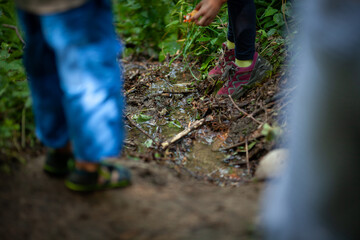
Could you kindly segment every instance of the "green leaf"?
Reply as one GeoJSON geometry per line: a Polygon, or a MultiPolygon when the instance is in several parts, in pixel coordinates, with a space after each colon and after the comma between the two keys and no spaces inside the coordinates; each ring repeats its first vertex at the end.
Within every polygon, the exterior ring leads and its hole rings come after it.
{"type": "Polygon", "coordinates": [[[280,127],[276,126],[273,127],[268,124],[269,123],[265,123],[263,126],[261,133],[265,138],[267,141],[271,141],[278,137],[282,134],[282,129],[280,127]]]}
{"type": "Polygon", "coordinates": [[[202,37],[196,40],[198,42],[206,42],[212,40],[212,38],[210,37],[202,37]]]}
{"type": "Polygon", "coordinates": [[[179,122],[177,121],[170,121],[169,123],[168,121],[168,126],[172,128],[182,129],[182,128],[179,122]]]}
{"type": "Polygon", "coordinates": [[[271,16],[278,12],[278,10],[271,7],[269,7],[265,10],[264,14],[264,18],[265,17],[271,16]]]}
{"type": "Polygon", "coordinates": [[[272,20],[268,22],[264,25],[264,29],[267,29],[277,24],[272,20]]]}
{"type": "Polygon", "coordinates": [[[284,25],[284,21],[283,16],[281,13],[278,13],[273,16],[273,21],[280,26],[284,25]]]}
{"type": "Polygon", "coordinates": [[[214,59],[216,58],[213,56],[208,57],[205,61],[201,66],[200,70],[205,70],[208,66],[210,62],[214,59]]]}
{"type": "Polygon", "coordinates": [[[165,26],[165,28],[168,28],[174,25],[179,24],[179,22],[180,21],[176,20],[174,21],[173,21],[165,26]]]}
{"type": "Polygon", "coordinates": [[[257,31],[261,34],[261,38],[267,38],[268,36],[265,30],[261,29],[257,31]]]}
{"type": "Polygon", "coordinates": [[[138,123],[143,123],[148,121],[153,118],[151,117],[153,116],[150,116],[143,114],[137,114],[133,116],[133,119],[138,123]]]}
{"type": "Polygon", "coordinates": [[[273,35],[278,31],[274,28],[270,29],[267,33],[267,36],[272,36],[273,35]]]}
{"type": "MultiPolygon", "coordinates": [[[[249,144],[248,145],[248,151],[249,151],[255,146],[257,142],[255,141],[254,141],[249,144]]],[[[239,146],[237,152],[246,152],[245,147],[244,146],[240,146],[240,148],[239,146]]]]}
{"type": "Polygon", "coordinates": [[[152,146],[153,140],[151,139],[147,139],[144,143],[144,145],[148,148],[152,146]]]}

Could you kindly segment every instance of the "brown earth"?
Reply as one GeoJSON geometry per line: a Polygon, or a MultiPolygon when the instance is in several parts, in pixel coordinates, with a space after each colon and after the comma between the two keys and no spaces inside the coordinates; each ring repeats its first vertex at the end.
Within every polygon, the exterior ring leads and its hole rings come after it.
{"type": "Polygon", "coordinates": [[[1,210],[0,239],[35,239],[39,240],[44,239],[126,239],[133,240],[152,239],[156,240],[189,239],[193,240],[212,239],[230,240],[235,239],[254,239],[254,230],[259,207],[258,203],[260,194],[263,184],[257,183],[242,184],[237,187],[221,187],[195,179],[167,166],[163,166],[154,162],[146,163],[140,161],[118,160],[133,171],[133,185],[127,188],[86,194],[72,193],[64,187],[63,179],[50,178],[41,170],[44,157],[39,157],[30,161],[11,176],[1,176],[0,187],[0,202],[1,210]]]}

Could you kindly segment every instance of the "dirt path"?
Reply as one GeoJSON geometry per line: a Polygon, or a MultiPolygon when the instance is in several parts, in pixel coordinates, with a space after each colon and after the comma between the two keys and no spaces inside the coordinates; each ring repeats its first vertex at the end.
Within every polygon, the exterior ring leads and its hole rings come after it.
{"type": "Polygon", "coordinates": [[[0,239],[35,239],[39,240],[44,239],[125,239],[138,240],[142,239],[169,240],[175,239],[208,240],[253,239],[255,221],[257,213],[259,196],[263,185],[257,183],[245,184],[236,188],[227,187],[223,188],[201,181],[195,180],[168,167],[153,163],[145,163],[140,161],[120,160],[123,164],[131,168],[133,175],[133,185],[125,189],[100,192],[85,195],[69,192],[64,186],[62,179],[49,178],[41,169],[44,158],[40,157],[30,161],[11,176],[0,176],[0,202],[1,210],[0,239]]]}

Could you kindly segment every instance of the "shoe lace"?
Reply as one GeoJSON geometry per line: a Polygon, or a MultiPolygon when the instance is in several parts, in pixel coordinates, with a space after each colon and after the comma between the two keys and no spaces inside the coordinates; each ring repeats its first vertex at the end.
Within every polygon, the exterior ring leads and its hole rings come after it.
{"type": "Polygon", "coordinates": [[[233,75],[233,66],[229,65],[225,67],[224,70],[224,71],[221,77],[222,79],[226,79],[226,81],[224,85],[226,87],[228,87],[230,81],[229,80],[231,75],[233,75]]]}

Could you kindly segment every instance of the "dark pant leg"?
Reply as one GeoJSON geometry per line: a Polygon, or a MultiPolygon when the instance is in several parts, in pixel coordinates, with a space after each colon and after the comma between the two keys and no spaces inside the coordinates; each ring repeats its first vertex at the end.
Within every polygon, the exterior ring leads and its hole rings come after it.
{"type": "Polygon", "coordinates": [[[27,78],[31,92],[33,109],[35,117],[36,127],[36,134],[44,145],[54,148],[63,147],[69,140],[62,100],[63,94],[60,88],[60,83],[56,63],[55,55],[53,51],[45,41],[42,30],[39,16],[19,10],[18,15],[23,30],[25,34],[26,45],[23,58],[24,64],[27,74],[27,78]]]}
{"type": "Polygon", "coordinates": [[[235,43],[235,55],[237,59],[242,60],[248,60],[252,59],[255,52],[256,21],[256,12],[255,5],[253,0],[228,0],[229,27],[228,34],[228,39],[235,43]]]}

